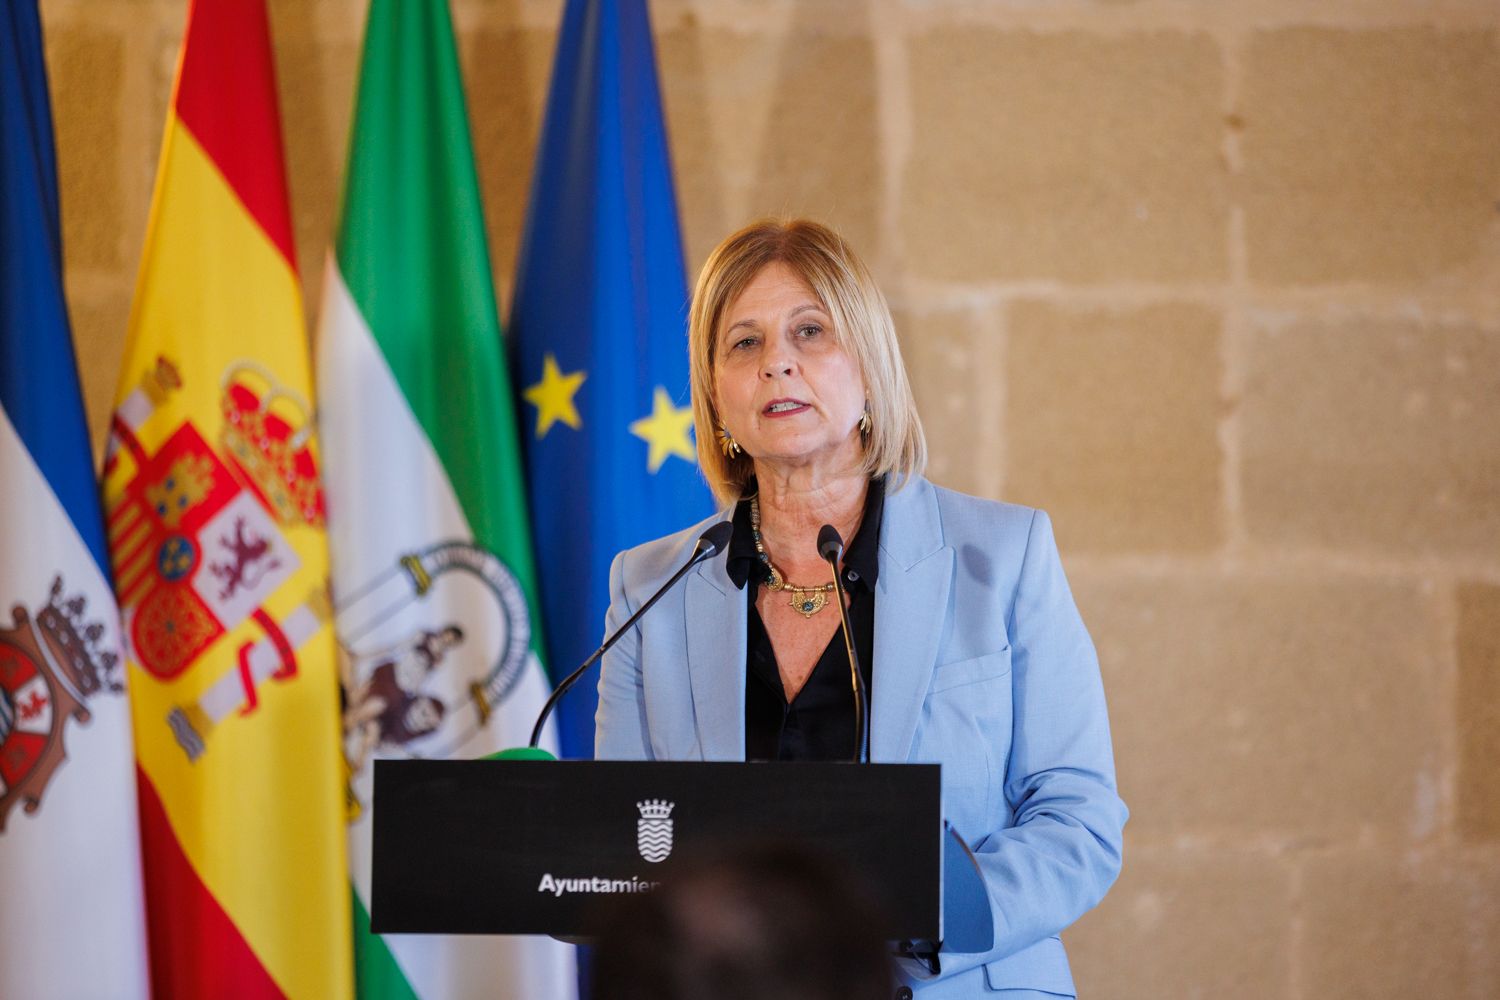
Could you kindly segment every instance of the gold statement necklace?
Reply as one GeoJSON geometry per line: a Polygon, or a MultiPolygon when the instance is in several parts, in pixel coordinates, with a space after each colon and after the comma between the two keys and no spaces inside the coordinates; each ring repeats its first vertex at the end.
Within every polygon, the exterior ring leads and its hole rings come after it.
{"type": "Polygon", "coordinates": [[[752,536],[759,559],[769,572],[770,578],[766,585],[768,590],[775,592],[785,590],[789,596],[789,606],[800,613],[804,618],[809,619],[824,608],[828,600],[828,596],[835,588],[832,582],[815,587],[801,587],[788,583],[771,561],[764,547],[760,529],[760,513],[757,496],[752,496],[750,510],[752,536]]]}

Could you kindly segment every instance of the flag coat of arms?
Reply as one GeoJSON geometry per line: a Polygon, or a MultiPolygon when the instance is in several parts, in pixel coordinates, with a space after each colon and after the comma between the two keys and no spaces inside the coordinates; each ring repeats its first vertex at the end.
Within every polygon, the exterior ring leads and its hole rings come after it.
{"type": "Polygon", "coordinates": [[[117,609],[109,583],[101,513],[64,297],[58,196],[50,108],[37,8],[33,0],[17,0],[0,13],[0,998],[143,998],[148,992],[135,781],[117,609]]]}
{"type": "Polygon", "coordinates": [[[378,757],[471,758],[525,742],[550,686],[541,661],[534,609],[534,572],[521,466],[461,77],[446,2],[370,4],[336,248],[327,272],[317,358],[344,712],[344,744],[350,779],[350,877],[354,890],[357,994],[371,998],[568,998],[577,994],[573,948],[547,938],[403,935],[383,937],[369,933],[372,760],[378,757]]]}
{"type": "Polygon", "coordinates": [[[338,697],[318,449],[313,421],[311,371],[292,241],[270,38],[263,0],[217,0],[190,4],[130,325],[105,469],[106,524],[126,642],[140,784],[141,829],[154,991],[160,996],[334,998],[353,992],[343,828],[344,784],[338,741],[338,697]]]}
{"type": "MultiPolygon", "coordinates": [[[[568,0],[563,15],[545,119],[537,154],[511,319],[525,424],[526,457],[538,552],[545,553],[540,580],[550,656],[562,671],[584,660],[602,637],[610,563],[618,551],[691,525],[712,513],[713,503],[696,464],[689,397],[686,278],[646,0],[568,0]]],[[[563,751],[569,757],[592,757],[596,697],[590,685],[578,685],[560,704],[563,751]]]]}

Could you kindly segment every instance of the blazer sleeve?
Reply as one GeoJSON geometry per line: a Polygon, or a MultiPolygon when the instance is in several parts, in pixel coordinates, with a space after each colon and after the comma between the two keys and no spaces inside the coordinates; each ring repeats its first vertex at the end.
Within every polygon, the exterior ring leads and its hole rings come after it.
{"type": "Polygon", "coordinates": [[[1122,833],[1128,812],[1117,790],[1106,706],[1095,649],[1078,612],[1065,577],[1048,516],[1039,510],[1033,516],[1008,624],[1012,650],[1013,730],[1003,790],[1013,825],[987,835],[973,847],[987,885],[996,933],[995,949],[988,954],[943,956],[944,974],[1004,958],[1060,932],[1101,900],[1121,870],[1122,833]]]}
{"type": "MultiPolygon", "coordinates": [[[[596,716],[595,758],[601,760],[646,760],[652,758],[646,723],[645,695],[641,672],[641,634],[638,626],[623,637],[603,658],[598,688],[599,698],[596,716]]],[[[626,597],[624,581],[626,552],[621,552],[613,559],[609,577],[610,604],[606,615],[605,636],[610,635],[635,612],[626,597]]]]}

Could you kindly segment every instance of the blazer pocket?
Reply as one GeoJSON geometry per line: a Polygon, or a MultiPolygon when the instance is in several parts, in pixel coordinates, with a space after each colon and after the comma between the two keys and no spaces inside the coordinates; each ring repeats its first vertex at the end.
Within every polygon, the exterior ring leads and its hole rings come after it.
{"type": "Polygon", "coordinates": [[[1009,674],[1011,667],[1011,651],[1008,645],[1003,649],[976,657],[942,664],[935,667],[929,689],[929,695],[955,688],[997,678],[1009,674]]]}
{"type": "Polygon", "coordinates": [[[993,991],[1032,990],[1065,997],[1076,997],[1076,990],[1065,948],[1056,934],[1003,959],[984,964],[986,985],[993,991]]]}

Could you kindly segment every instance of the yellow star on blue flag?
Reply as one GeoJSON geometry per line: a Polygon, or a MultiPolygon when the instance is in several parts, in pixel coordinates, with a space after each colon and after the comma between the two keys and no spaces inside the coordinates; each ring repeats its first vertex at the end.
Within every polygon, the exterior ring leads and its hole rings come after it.
{"type": "Polygon", "coordinates": [[[669,456],[675,455],[691,463],[695,461],[695,452],[690,436],[693,419],[691,406],[677,408],[663,386],[655,386],[652,413],[629,424],[629,431],[649,443],[648,466],[649,472],[656,473],[669,456]]]}
{"type": "Polygon", "coordinates": [[[574,402],[574,396],[587,377],[585,370],[565,374],[561,371],[553,354],[549,352],[545,355],[541,380],[523,391],[524,398],[538,408],[536,436],[540,438],[544,437],[553,424],[559,421],[576,430],[581,427],[581,419],[574,402]]]}

